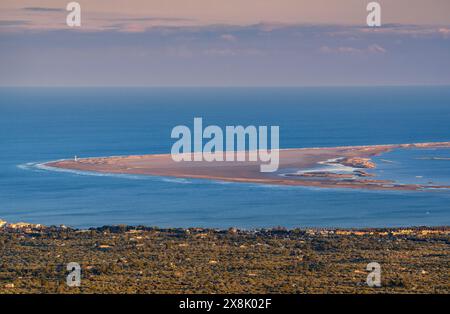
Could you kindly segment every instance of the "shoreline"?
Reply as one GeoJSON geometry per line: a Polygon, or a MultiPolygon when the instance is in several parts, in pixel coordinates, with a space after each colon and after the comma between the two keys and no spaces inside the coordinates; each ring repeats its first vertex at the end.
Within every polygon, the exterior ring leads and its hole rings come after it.
{"type": "Polygon", "coordinates": [[[208,162],[204,161],[180,162],[173,161],[170,154],[137,155],[81,158],[74,160],[67,159],[44,163],[43,166],[52,168],[114,174],[127,174],[214,180],[229,182],[314,187],[366,189],[381,190],[403,190],[416,191],[428,189],[449,189],[450,186],[440,185],[401,184],[388,180],[378,180],[372,174],[368,174],[365,169],[376,168],[376,164],[370,158],[395,149],[405,149],[416,148],[420,149],[433,148],[450,148],[450,142],[430,142],[428,143],[396,144],[380,145],[301,148],[279,149],[280,161],[279,170],[275,173],[263,173],[259,171],[260,163],[251,161],[238,162],[218,161],[208,162]],[[331,165],[332,159],[336,166],[346,167],[354,170],[343,174],[338,171],[311,171],[316,166],[326,164],[331,165]],[[295,171],[286,174],[286,169],[294,169],[295,171]]]}
{"type": "Polygon", "coordinates": [[[96,227],[78,228],[65,225],[48,225],[24,222],[10,222],[0,219],[0,232],[19,232],[30,233],[42,231],[43,232],[53,230],[53,231],[70,230],[77,232],[97,231],[101,231],[106,229],[119,231],[134,230],[150,230],[169,231],[188,232],[192,231],[197,232],[201,231],[218,233],[233,233],[248,234],[277,232],[288,233],[304,232],[310,234],[333,234],[376,235],[384,235],[413,234],[417,235],[424,234],[441,234],[450,235],[450,225],[431,226],[425,225],[389,227],[295,227],[289,228],[281,226],[277,226],[264,228],[239,228],[235,227],[223,228],[201,227],[163,227],[144,225],[130,225],[126,224],[106,225],[96,227]]]}

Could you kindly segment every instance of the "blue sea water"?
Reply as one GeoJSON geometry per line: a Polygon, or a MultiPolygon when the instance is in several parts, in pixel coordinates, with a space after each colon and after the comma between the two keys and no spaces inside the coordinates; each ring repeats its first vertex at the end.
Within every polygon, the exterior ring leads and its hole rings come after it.
{"type": "MultiPolygon", "coordinates": [[[[157,177],[116,175],[90,175],[86,173],[49,171],[38,167],[38,163],[65,158],[156,153],[169,153],[173,141],[169,136],[173,127],[180,124],[192,126],[194,117],[202,117],[204,125],[280,125],[280,144],[282,148],[450,141],[450,87],[359,87],[354,88],[0,88],[0,218],[6,220],[83,227],[99,226],[109,224],[140,224],[164,227],[227,227],[254,228],[278,226],[293,227],[371,227],[425,225],[450,225],[450,190],[411,192],[286,187],[157,177]]],[[[380,177],[403,181],[408,180],[449,183],[450,165],[448,150],[435,151],[403,150],[376,157],[393,162],[378,161],[380,177]],[[436,160],[429,157],[445,157],[436,160]]]]}
{"type": "Polygon", "coordinates": [[[391,151],[375,157],[371,159],[377,164],[377,168],[372,173],[376,174],[379,179],[383,179],[392,180],[401,184],[415,184],[441,186],[450,186],[450,148],[430,148],[426,149],[400,149],[391,151]]]}

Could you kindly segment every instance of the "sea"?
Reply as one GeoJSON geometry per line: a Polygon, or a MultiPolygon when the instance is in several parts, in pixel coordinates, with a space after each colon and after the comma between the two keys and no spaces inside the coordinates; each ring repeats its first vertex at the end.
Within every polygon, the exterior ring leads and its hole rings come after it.
{"type": "MultiPolygon", "coordinates": [[[[136,87],[86,88],[0,88],[0,219],[12,222],[25,222],[85,228],[119,224],[167,227],[192,227],[257,229],[274,227],[299,228],[341,227],[345,228],[423,226],[450,226],[450,189],[430,189],[422,191],[380,191],[280,186],[132,175],[120,175],[70,171],[55,171],[42,166],[44,162],[77,157],[169,153],[175,140],[171,138],[172,128],[178,125],[193,127],[193,118],[202,117],[204,125],[280,126],[280,148],[322,147],[450,141],[450,87],[442,86],[422,87],[315,87],[293,88],[266,87],[256,88],[140,88],[136,87]]],[[[375,171],[379,178],[394,180],[401,183],[432,183],[450,185],[450,149],[413,149],[392,151],[374,158],[378,165],[375,171]]]]}

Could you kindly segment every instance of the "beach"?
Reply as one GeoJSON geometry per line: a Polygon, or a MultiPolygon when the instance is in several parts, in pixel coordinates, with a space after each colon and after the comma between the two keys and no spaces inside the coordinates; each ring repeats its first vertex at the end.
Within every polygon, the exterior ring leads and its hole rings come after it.
{"type": "MultiPolygon", "coordinates": [[[[450,187],[445,185],[401,184],[388,180],[379,180],[373,175],[364,170],[377,167],[369,158],[397,149],[417,149],[450,148],[450,142],[430,142],[422,143],[338,147],[285,149],[279,150],[279,170],[274,173],[264,173],[260,171],[260,162],[254,161],[248,161],[249,152],[245,152],[246,156],[245,161],[183,161],[175,162],[170,154],[141,155],[86,158],[77,158],[45,163],[45,167],[105,173],[163,176],[181,178],[207,179],[231,182],[254,183],[277,185],[300,186],[335,188],[354,188],[378,190],[421,190],[426,188],[435,189],[446,189],[450,187]],[[314,169],[319,165],[332,166],[325,169],[314,169]]],[[[243,152],[238,152],[234,154],[243,154],[243,152]]]]}

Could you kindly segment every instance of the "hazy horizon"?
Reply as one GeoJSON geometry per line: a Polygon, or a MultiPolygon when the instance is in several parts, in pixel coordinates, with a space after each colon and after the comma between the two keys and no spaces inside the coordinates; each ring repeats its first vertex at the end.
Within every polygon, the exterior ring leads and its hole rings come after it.
{"type": "Polygon", "coordinates": [[[228,2],[197,0],[187,3],[179,0],[159,1],[81,1],[81,28],[71,28],[65,24],[67,1],[55,0],[27,1],[6,1],[0,3],[0,69],[0,86],[81,86],[202,87],[249,87],[284,86],[288,87],[341,86],[409,86],[450,85],[450,2],[442,0],[424,1],[389,0],[379,1],[382,7],[382,27],[369,29],[366,24],[366,4],[370,1],[350,0],[344,2],[335,0],[319,1],[288,0],[260,2],[253,0],[228,2]]]}

